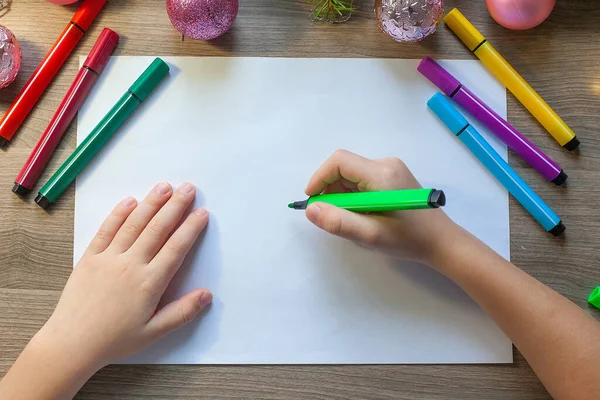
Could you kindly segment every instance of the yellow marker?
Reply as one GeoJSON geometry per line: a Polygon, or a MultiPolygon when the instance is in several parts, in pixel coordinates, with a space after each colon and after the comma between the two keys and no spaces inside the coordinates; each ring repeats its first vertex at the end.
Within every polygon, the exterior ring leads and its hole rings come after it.
{"type": "Polygon", "coordinates": [[[444,18],[445,23],[505,86],[525,107],[555,139],[559,144],[569,150],[574,150],[580,143],[575,134],[568,126],[556,113],[514,69],[486,40],[483,36],[464,16],[458,9],[454,8],[444,18]]]}

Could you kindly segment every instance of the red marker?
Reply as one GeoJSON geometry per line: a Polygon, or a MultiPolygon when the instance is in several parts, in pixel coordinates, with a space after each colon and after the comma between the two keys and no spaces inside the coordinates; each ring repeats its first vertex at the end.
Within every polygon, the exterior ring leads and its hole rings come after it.
{"type": "Polygon", "coordinates": [[[119,40],[118,34],[106,27],[100,35],[67,93],[46,129],[40,138],[29,157],[16,178],[12,191],[17,195],[24,196],[28,194],[35,184],[49,160],[51,156],[97,79],[98,75],[102,72],[119,40]]]}
{"type": "Polygon", "coordinates": [[[12,138],[64,63],[108,0],[83,0],[81,5],[59,38],[52,47],[0,121],[0,147],[4,147],[12,138]]]}

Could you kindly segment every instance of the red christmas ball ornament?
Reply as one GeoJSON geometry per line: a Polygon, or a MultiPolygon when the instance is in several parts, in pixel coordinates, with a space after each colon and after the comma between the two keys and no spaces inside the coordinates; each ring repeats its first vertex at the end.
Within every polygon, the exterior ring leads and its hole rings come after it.
{"type": "Polygon", "coordinates": [[[239,0],[167,0],[166,5],[169,18],[174,27],[185,36],[199,40],[210,40],[216,38],[229,30],[233,24],[237,16],[239,7],[239,0]]]}
{"type": "Polygon", "coordinates": [[[5,88],[13,82],[17,76],[21,66],[22,55],[20,46],[14,34],[7,28],[1,25],[0,26],[0,89],[5,88]]]}

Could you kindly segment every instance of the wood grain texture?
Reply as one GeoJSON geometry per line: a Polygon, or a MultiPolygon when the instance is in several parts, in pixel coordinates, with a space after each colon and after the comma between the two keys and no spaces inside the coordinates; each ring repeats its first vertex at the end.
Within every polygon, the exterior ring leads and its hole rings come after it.
{"type": "MultiPolygon", "coordinates": [[[[304,0],[242,0],[238,19],[230,32],[211,43],[183,40],[169,23],[163,0],[112,0],[61,71],[8,149],[0,152],[0,350],[0,374],[4,374],[26,343],[52,312],[72,267],[74,191],[71,187],[49,214],[43,211],[29,198],[21,200],[10,192],[14,178],[77,71],[78,55],[86,55],[104,25],[118,31],[123,38],[116,55],[257,56],[280,57],[359,57],[420,58],[426,55],[440,58],[463,59],[473,58],[459,41],[443,25],[434,36],[419,44],[399,45],[378,30],[372,15],[372,1],[359,1],[360,9],[349,22],[341,25],[313,24],[308,19],[309,7],[304,0]]],[[[600,32],[600,6],[589,0],[559,0],[553,15],[540,27],[524,32],[511,32],[492,22],[482,0],[447,0],[447,8],[458,6],[500,51],[574,129],[582,143],[580,152],[572,153],[560,149],[518,102],[509,95],[509,120],[563,167],[570,177],[565,189],[549,184],[514,156],[510,163],[562,217],[568,229],[565,239],[555,239],[546,234],[516,202],[510,200],[512,262],[574,301],[599,320],[600,313],[586,304],[587,295],[600,281],[600,221],[596,206],[600,188],[600,138],[596,132],[600,109],[600,47],[595,39],[600,32]]],[[[260,398],[265,399],[545,399],[550,398],[520,354],[515,350],[515,364],[504,366],[477,365],[421,366],[109,366],[97,374],[77,396],[82,399],[260,398]]],[[[13,30],[23,47],[23,68],[16,83],[0,92],[0,110],[4,112],[74,12],[75,6],[59,7],[40,0],[13,0],[9,11],[0,17],[0,23],[13,30]]],[[[75,129],[73,125],[60,146],[42,180],[48,177],[75,147],[75,129]]]]}

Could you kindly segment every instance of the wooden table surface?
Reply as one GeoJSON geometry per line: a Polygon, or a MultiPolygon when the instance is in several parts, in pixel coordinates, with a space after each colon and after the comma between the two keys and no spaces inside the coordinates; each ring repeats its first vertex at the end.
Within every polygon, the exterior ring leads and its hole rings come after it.
{"type": "MultiPolygon", "coordinates": [[[[255,56],[282,57],[358,57],[421,58],[428,54],[436,58],[469,59],[474,58],[446,27],[420,44],[398,44],[379,30],[373,18],[372,1],[359,1],[360,11],[342,25],[314,24],[308,20],[309,8],[305,0],[241,0],[240,14],[232,30],[213,42],[183,41],[168,21],[164,0],[111,0],[39,103],[9,147],[0,154],[0,376],[4,374],[31,337],[50,315],[72,268],[74,191],[71,187],[48,214],[33,203],[33,196],[22,200],[11,193],[13,179],[53,113],[77,71],[78,55],[86,55],[103,26],[119,31],[123,39],[115,55],[255,56]]],[[[600,281],[600,217],[597,208],[600,183],[600,144],[597,127],[600,120],[600,6],[589,0],[559,0],[553,15],[540,27],[524,32],[509,31],[495,24],[487,12],[483,0],[447,0],[446,9],[457,6],[573,128],[582,142],[580,152],[563,151],[510,94],[508,102],[509,120],[570,174],[566,188],[549,184],[512,154],[509,162],[558,213],[568,228],[565,238],[550,238],[512,198],[510,204],[512,261],[599,319],[600,313],[585,302],[588,294],[600,281]]],[[[77,396],[83,399],[265,398],[348,399],[545,399],[550,398],[522,356],[516,351],[513,365],[276,366],[109,366],[98,373],[77,396]]],[[[11,8],[0,13],[0,23],[14,31],[23,49],[23,66],[16,83],[0,92],[0,109],[3,113],[73,14],[76,6],[60,7],[41,0],[5,0],[11,8]]],[[[42,180],[48,177],[75,147],[75,129],[72,125],[42,180]]]]}

